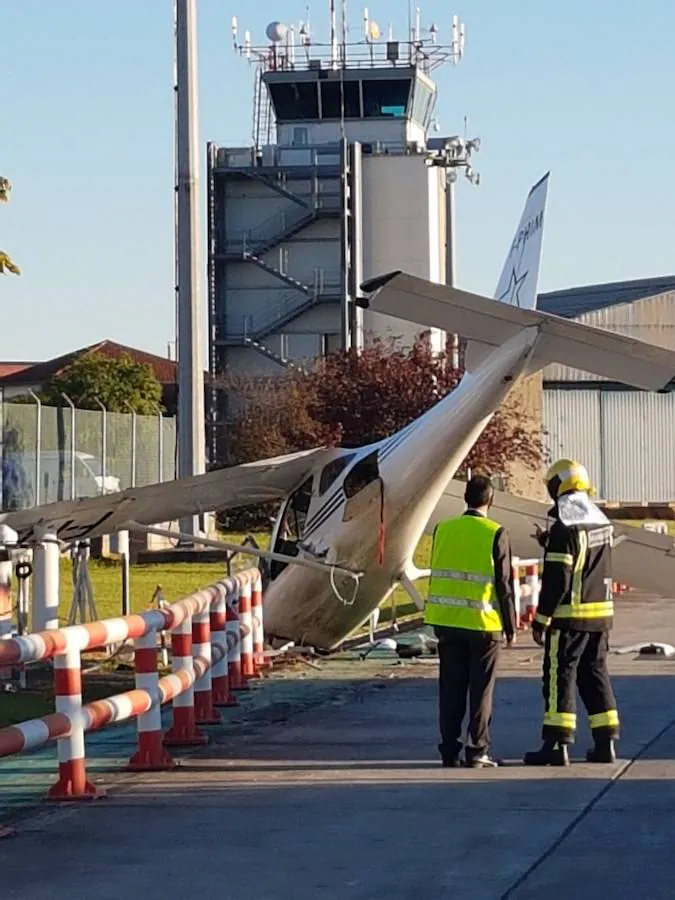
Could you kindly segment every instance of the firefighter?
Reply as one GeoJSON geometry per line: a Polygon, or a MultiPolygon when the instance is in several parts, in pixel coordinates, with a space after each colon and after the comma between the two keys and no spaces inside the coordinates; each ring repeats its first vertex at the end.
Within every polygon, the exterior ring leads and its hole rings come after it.
{"type": "Polygon", "coordinates": [[[492,767],[498,765],[489,755],[492,705],[498,655],[503,632],[509,645],[515,642],[515,621],[510,544],[507,532],[487,516],[494,492],[490,479],[477,475],[466,484],[465,495],[467,509],[464,515],[438,523],[433,538],[430,589],[425,611],[425,622],[434,626],[439,642],[439,714],[441,741],[439,749],[445,767],[460,767],[462,725],[466,709],[468,692],[470,710],[465,758],[467,766],[474,768],[492,767]]]}
{"type": "Polygon", "coordinates": [[[549,515],[553,521],[549,530],[539,534],[540,543],[545,547],[543,574],[538,609],[532,625],[534,641],[545,648],[543,667],[544,721],[542,732],[543,745],[539,750],[526,753],[524,760],[527,765],[565,765],[569,764],[568,747],[574,742],[576,727],[576,692],[577,686],[590,720],[595,745],[585,754],[588,762],[609,763],[616,760],[614,742],[619,738],[619,718],[607,667],[608,635],[613,623],[614,607],[612,593],[611,552],[613,529],[608,519],[590,499],[590,479],[584,466],[573,460],[561,459],[551,467],[545,477],[548,492],[555,504],[549,515]]]}

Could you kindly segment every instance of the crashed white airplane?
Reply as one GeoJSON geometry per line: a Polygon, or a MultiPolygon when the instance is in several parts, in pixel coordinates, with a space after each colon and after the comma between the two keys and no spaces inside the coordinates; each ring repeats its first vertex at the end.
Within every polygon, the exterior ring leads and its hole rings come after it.
{"type": "MultiPolygon", "coordinates": [[[[78,501],[59,503],[0,515],[0,519],[16,531],[21,542],[33,540],[47,527],[65,542],[226,508],[285,498],[272,534],[271,552],[252,551],[270,559],[270,577],[265,596],[265,625],[268,638],[332,649],[363,622],[399,584],[421,606],[414,582],[425,575],[413,565],[413,555],[420,536],[440,518],[462,511],[463,484],[451,479],[503,400],[521,378],[555,361],[647,390],[662,389],[675,374],[675,352],[535,310],[548,182],[548,175],[531,189],[493,300],[395,271],[364,284],[362,305],[391,316],[461,334],[470,341],[465,374],[457,388],[418,419],[391,437],[360,449],[317,449],[179,480],[78,501]]],[[[632,528],[619,528],[615,561],[615,579],[668,597],[675,579],[675,561],[671,539],[632,528]]],[[[534,555],[540,551],[531,536],[536,522],[545,525],[547,506],[497,493],[493,515],[510,530],[516,553],[534,555]]]]}

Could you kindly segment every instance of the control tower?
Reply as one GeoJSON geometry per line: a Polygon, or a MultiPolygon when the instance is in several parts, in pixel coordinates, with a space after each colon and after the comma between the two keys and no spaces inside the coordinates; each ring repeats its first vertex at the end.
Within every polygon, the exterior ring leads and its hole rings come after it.
{"type": "MultiPolygon", "coordinates": [[[[382,39],[379,26],[364,12],[362,40],[348,43],[344,7],[340,36],[333,1],[329,42],[315,42],[308,21],[296,27],[273,21],[266,29],[268,46],[255,47],[248,32],[240,43],[237,20],[233,20],[234,49],[256,66],[251,146],[245,147],[208,146],[208,252],[211,374],[272,375],[291,365],[301,366],[336,349],[363,346],[372,335],[396,338],[408,346],[421,328],[355,306],[363,280],[398,268],[437,282],[446,282],[446,187],[457,175],[437,160],[450,139],[431,138],[437,94],[432,72],[444,63],[457,63],[462,56],[465,32],[455,16],[447,47],[437,41],[437,26],[422,29],[419,11],[406,40],[382,39]]],[[[211,406],[212,422],[222,421],[228,411],[214,394],[211,406]]],[[[435,349],[442,350],[446,335],[436,330],[431,337],[435,349]]]]}

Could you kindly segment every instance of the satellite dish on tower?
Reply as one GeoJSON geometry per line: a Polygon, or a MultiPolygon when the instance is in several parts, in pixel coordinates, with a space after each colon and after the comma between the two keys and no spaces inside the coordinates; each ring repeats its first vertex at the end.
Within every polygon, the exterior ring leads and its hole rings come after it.
{"type": "Polygon", "coordinates": [[[273,44],[281,43],[285,40],[288,32],[288,26],[278,21],[272,21],[266,28],[266,36],[273,44]]]}

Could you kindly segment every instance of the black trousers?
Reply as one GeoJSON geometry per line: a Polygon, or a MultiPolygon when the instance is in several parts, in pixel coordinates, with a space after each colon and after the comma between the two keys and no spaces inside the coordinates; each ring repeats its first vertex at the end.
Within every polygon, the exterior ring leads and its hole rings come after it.
{"type": "Polygon", "coordinates": [[[576,729],[576,694],[577,688],[587,712],[595,739],[616,739],[619,735],[619,721],[615,698],[607,668],[608,632],[562,631],[549,628],[546,635],[543,675],[543,691],[545,703],[544,725],[542,731],[542,738],[568,744],[573,743],[576,729]]]}
{"type": "Polygon", "coordinates": [[[436,634],[439,639],[439,720],[441,737],[440,752],[444,759],[458,756],[462,748],[462,726],[466,710],[468,694],[469,710],[467,753],[471,756],[476,756],[486,752],[490,745],[490,727],[496,670],[501,641],[492,635],[458,628],[436,627],[436,634]]]}

